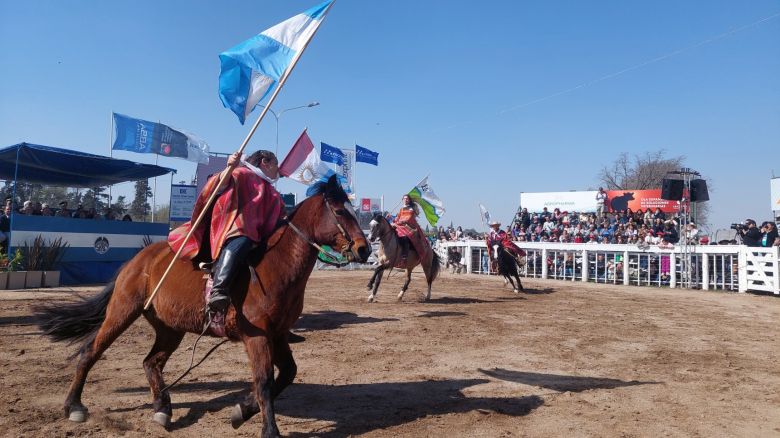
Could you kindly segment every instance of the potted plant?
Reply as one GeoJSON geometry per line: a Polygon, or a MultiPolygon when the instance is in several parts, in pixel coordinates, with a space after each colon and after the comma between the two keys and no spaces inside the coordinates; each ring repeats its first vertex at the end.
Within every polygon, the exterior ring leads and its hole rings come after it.
{"type": "Polygon", "coordinates": [[[25,241],[22,252],[24,258],[23,267],[26,271],[25,288],[40,288],[42,283],[43,275],[43,270],[41,267],[41,263],[45,248],[45,243],[43,237],[39,234],[33,241],[32,245],[30,245],[25,241]]]}
{"type": "Polygon", "coordinates": [[[0,252],[0,290],[4,290],[7,289],[8,283],[8,268],[9,260],[6,254],[0,252]]]}
{"type": "Polygon", "coordinates": [[[58,287],[60,283],[60,271],[57,269],[66,249],[69,246],[67,242],[63,242],[62,238],[60,237],[49,243],[44,249],[40,266],[43,271],[43,287],[58,287]]]}
{"type": "Polygon", "coordinates": [[[22,266],[24,259],[21,249],[17,248],[12,259],[10,259],[8,263],[8,289],[23,289],[25,285],[26,273],[25,271],[18,271],[22,266]]]}

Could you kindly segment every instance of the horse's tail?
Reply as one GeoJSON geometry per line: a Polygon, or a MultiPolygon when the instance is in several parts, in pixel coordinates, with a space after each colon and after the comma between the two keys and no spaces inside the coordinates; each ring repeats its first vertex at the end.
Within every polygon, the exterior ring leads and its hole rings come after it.
{"type": "Polygon", "coordinates": [[[105,319],[107,307],[114,291],[115,279],[105,286],[99,294],[89,297],[78,296],[77,300],[64,304],[55,304],[51,303],[35,306],[33,310],[37,326],[55,342],[68,341],[72,344],[94,335],[100,327],[105,319]]]}

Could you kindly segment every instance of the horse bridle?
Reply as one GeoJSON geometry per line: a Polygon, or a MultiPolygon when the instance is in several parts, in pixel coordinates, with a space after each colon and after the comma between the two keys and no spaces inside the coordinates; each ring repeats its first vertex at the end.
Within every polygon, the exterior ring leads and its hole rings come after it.
{"type": "MultiPolygon", "coordinates": [[[[323,193],[323,198],[328,210],[331,214],[330,216],[333,220],[342,236],[346,240],[346,244],[341,249],[340,254],[348,259],[350,253],[357,258],[357,256],[352,249],[355,243],[348,232],[339,222],[336,213],[323,193]]],[[[316,249],[326,257],[330,257],[332,258],[324,248],[312,240],[288,219],[285,217],[285,221],[290,228],[300,237],[316,249]]],[[[337,262],[339,261],[332,262],[320,259],[324,262],[336,266],[344,266],[349,263],[337,262]]]]}

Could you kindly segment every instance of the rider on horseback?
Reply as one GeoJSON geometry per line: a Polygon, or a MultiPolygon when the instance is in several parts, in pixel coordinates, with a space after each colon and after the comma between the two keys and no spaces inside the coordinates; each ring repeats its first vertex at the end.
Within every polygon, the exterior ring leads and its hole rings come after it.
{"type": "MultiPolygon", "coordinates": [[[[487,236],[486,242],[489,250],[495,245],[500,245],[517,259],[525,255],[525,252],[511,241],[507,232],[500,229],[501,222],[495,221],[491,221],[489,225],[491,229],[487,236]]],[[[491,256],[492,258],[492,251],[491,256]]]]}
{"type": "Polygon", "coordinates": [[[283,201],[273,185],[279,177],[277,157],[270,151],[259,150],[242,161],[240,153],[236,152],[228,160],[228,168],[223,172],[229,172],[229,176],[218,188],[219,174],[211,177],[198,197],[193,212],[193,220],[182,225],[170,233],[168,241],[175,252],[184,243],[182,257],[191,260],[216,260],[213,269],[213,285],[207,308],[207,312],[224,313],[230,303],[229,288],[239,269],[245,269],[247,257],[252,249],[268,237],[284,214],[283,201]],[[206,201],[215,189],[218,194],[208,214],[185,244],[184,239],[194,221],[204,208],[206,201]]]}
{"type": "Polygon", "coordinates": [[[395,230],[399,238],[399,243],[401,247],[401,258],[404,263],[407,259],[411,242],[409,238],[413,238],[420,228],[415,218],[419,215],[419,210],[416,204],[413,203],[409,195],[403,195],[402,200],[403,205],[391,225],[395,230]]]}

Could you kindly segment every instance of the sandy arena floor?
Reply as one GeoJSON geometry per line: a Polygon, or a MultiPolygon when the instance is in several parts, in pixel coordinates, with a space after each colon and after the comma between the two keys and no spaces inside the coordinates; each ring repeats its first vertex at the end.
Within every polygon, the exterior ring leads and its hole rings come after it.
{"type": "MultiPolygon", "coordinates": [[[[417,273],[402,304],[395,299],[403,279],[398,273],[385,281],[375,304],[366,303],[368,272],[315,272],[308,286],[305,310],[295,329],[307,341],[292,346],[299,368],[298,378],[276,402],[280,431],[287,436],[338,436],[361,435],[377,437],[626,436],[660,436],[743,437],[780,436],[780,301],[777,297],[533,280],[524,281],[531,293],[514,295],[496,277],[443,275],[434,285],[433,300],[420,303],[424,282],[417,273]]],[[[12,437],[119,436],[257,436],[260,428],[259,415],[235,432],[229,424],[230,408],[248,392],[249,368],[241,344],[224,345],[172,391],[174,418],[170,433],[151,422],[151,400],[141,362],[152,344],[152,329],[141,318],[109,349],[90,374],[83,397],[91,418],[79,425],[62,418],[61,408],[75,365],[66,358],[76,347],[50,343],[32,326],[30,306],[40,300],[61,300],[74,292],[63,287],[54,291],[0,291],[0,387],[2,391],[0,435],[12,437]]],[[[194,335],[188,335],[165,369],[169,382],[187,367],[194,335]]],[[[197,348],[201,354],[218,341],[209,338],[197,348]]]]}

